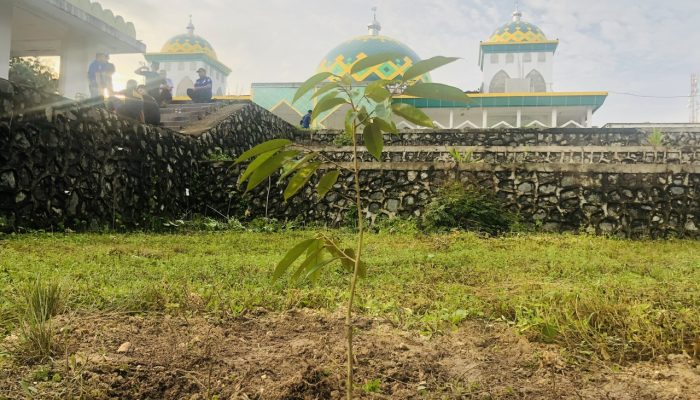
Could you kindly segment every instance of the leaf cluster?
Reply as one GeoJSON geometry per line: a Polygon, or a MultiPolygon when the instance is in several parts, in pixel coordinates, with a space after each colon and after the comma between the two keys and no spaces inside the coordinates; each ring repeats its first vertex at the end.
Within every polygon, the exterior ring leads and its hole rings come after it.
{"type": "MultiPolygon", "coordinates": [[[[292,266],[296,264],[291,279],[293,281],[306,280],[315,281],[324,267],[328,266],[335,262],[339,262],[343,269],[351,275],[354,271],[357,258],[354,248],[343,248],[339,245],[337,240],[323,234],[319,234],[315,238],[306,240],[298,244],[288,252],[285,256],[278,264],[273,275],[274,280],[280,279],[292,266]]],[[[367,271],[367,265],[363,262],[359,262],[359,276],[362,278],[366,277],[367,271]]]]}
{"type": "Polygon", "coordinates": [[[58,91],[58,77],[54,71],[46,65],[39,59],[34,57],[29,58],[17,57],[10,58],[9,80],[16,83],[32,87],[44,91],[54,93],[58,91]]]}

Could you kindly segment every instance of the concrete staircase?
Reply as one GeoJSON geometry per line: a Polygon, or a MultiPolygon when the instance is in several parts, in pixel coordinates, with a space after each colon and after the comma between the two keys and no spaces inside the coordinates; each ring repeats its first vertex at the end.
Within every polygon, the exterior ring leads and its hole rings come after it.
{"type": "Polygon", "coordinates": [[[207,103],[205,104],[171,104],[164,108],[161,108],[161,122],[163,127],[178,131],[182,131],[189,125],[204,118],[222,108],[225,105],[221,103],[207,103]]]}

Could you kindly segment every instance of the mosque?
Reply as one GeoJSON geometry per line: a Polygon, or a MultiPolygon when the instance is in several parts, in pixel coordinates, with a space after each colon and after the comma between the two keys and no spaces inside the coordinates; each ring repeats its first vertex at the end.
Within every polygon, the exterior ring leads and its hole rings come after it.
{"type": "Polygon", "coordinates": [[[223,96],[227,94],[227,79],[232,70],[219,61],[215,50],[207,40],[195,34],[195,28],[190,17],[190,21],[186,29],[186,33],[175,36],[167,41],[163,46],[160,52],[154,53],[146,53],[145,57],[149,64],[158,63],[161,70],[165,70],[168,76],[173,82],[175,89],[174,97],[186,97],[188,88],[193,88],[197,69],[204,68],[213,80],[213,95],[218,96],[223,96]]]}
{"type": "MultiPolygon", "coordinates": [[[[407,103],[420,108],[434,120],[435,126],[445,129],[475,128],[570,127],[592,127],[592,115],[603,105],[607,97],[607,92],[553,92],[553,67],[554,57],[559,44],[558,40],[550,40],[538,26],[524,21],[522,12],[516,8],[511,20],[499,28],[485,41],[480,44],[479,65],[483,74],[481,90],[476,93],[468,93],[471,103],[463,104],[402,96],[395,97],[395,101],[407,103]]],[[[421,59],[410,47],[392,38],[380,34],[382,28],[376,17],[368,26],[368,34],[357,37],[341,44],[332,50],[321,60],[317,72],[326,71],[341,75],[349,72],[352,64],[359,60],[377,53],[399,53],[401,57],[352,76],[357,86],[364,86],[375,80],[397,78],[421,59]]],[[[253,83],[251,90],[251,100],[291,123],[297,125],[305,112],[312,109],[318,99],[309,94],[295,103],[291,102],[300,83],[253,83]]],[[[343,105],[320,116],[313,128],[342,129],[345,112],[343,105]]],[[[397,125],[402,128],[418,128],[405,120],[397,119],[397,125]]],[[[430,75],[421,78],[430,82],[430,75]]]]}

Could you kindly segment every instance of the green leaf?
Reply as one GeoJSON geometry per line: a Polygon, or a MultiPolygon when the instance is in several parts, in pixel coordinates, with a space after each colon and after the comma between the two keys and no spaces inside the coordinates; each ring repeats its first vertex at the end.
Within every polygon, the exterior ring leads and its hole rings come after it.
{"type": "Polygon", "coordinates": [[[319,97],[324,94],[340,87],[340,85],[336,82],[331,82],[324,85],[317,90],[311,97],[313,99],[319,97]]]}
{"type": "Polygon", "coordinates": [[[377,117],[373,118],[373,123],[383,132],[392,133],[394,134],[398,132],[398,130],[394,122],[392,121],[388,121],[384,119],[377,117]]]}
{"type": "Polygon", "coordinates": [[[356,114],[351,108],[346,114],[345,121],[345,133],[351,137],[352,138],[355,134],[355,130],[354,121],[357,115],[356,114]]]}
{"type": "Polygon", "coordinates": [[[313,268],[321,262],[320,254],[325,250],[325,245],[324,247],[319,240],[319,244],[315,245],[309,247],[307,254],[307,258],[300,265],[292,276],[292,281],[297,281],[304,271],[310,267],[313,268]]]}
{"type": "Polygon", "coordinates": [[[391,81],[384,80],[381,80],[370,83],[365,89],[365,96],[374,101],[378,103],[384,102],[386,100],[391,97],[391,93],[384,87],[391,81]]]}
{"type": "Polygon", "coordinates": [[[332,188],[336,183],[340,175],[340,171],[336,170],[327,173],[321,178],[317,186],[318,198],[319,200],[323,198],[332,188]]]}
{"type": "Polygon", "coordinates": [[[315,121],[317,117],[323,113],[336,107],[342,104],[348,103],[347,99],[336,97],[338,93],[331,93],[321,99],[315,107],[312,114],[311,120],[315,121]]]}
{"type": "Polygon", "coordinates": [[[386,62],[393,61],[397,59],[403,58],[403,54],[396,52],[386,52],[372,55],[358,61],[352,66],[351,70],[351,74],[355,74],[363,71],[369,68],[382,64],[386,62]]]}
{"type": "Polygon", "coordinates": [[[284,258],[279,262],[273,274],[273,281],[278,280],[286,271],[301,255],[305,251],[312,245],[320,241],[317,239],[310,239],[297,244],[295,247],[288,251],[284,258]]]}
{"type": "Polygon", "coordinates": [[[414,107],[407,104],[401,103],[392,104],[392,109],[395,114],[407,120],[408,121],[424,127],[434,127],[432,119],[420,110],[414,107]]]}
{"type": "Polygon", "coordinates": [[[265,153],[264,153],[259,156],[252,162],[248,166],[242,175],[238,178],[238,183],[241,184],[247,180],[256,170],[275,154],[279,151],[275,150],[265,153]]]}
{"type": "Polygon", "coordinates": [[[470,98],[460,89],[447,85],[436,83],[420,83],[408,87],[402,94],[418,97],[446,101],[451,101],[461,103],[468,103],[470,98]]]}
{"type": "Polygon", "coordinates": [[[316,152],[312,152],[307,154],[301,159],[294,162],[290,165],[285,165],[283,168],[283,172],[279,179],[281,181],[285,179],[294,172],[303,166],[319,154],[316,152]]]}
{"type": "Polygon", "coordinates": [[[307,280],[314,282],[316,281],[318,277],[318,273],[319,273],[321,269],[335,261],[339,260],[339,258],[332,258],[318,264],[314,267],[310,268],[308,273],[307,274],[304,279],[307,280]]]}
{"type": "Polygon", "coordinates": [[[302,187],[306,185],[321,164],[320,162],[316,162],[307,165],[299,170],[290,180],[287,187],[284,192],[284,197],[285,201],[297,194],[302,187]]]}
{"type": "Polygon", "coordinates": [[[248,182],[246,192],[248,192],[256,187],[276,171],[287,161],[297,156],[300,152],[297,150],[292,150],[294,151],[279,152],[264,163],[253,173],[248,182]]]}
{"type": "MultiPolygon", "coordinates": [[[[341,262],[344,268],[350,273],[354,273],[355,265],[355,261],[356,255],[354,249],[349,248],[342,251],[349,257],[342,257],[341,262]]],[[[358,275],[361,278],[365,278],[367,274],[367,267],[364,262],[360,261],[358,275]]]]}
{"type": "Polygon", "coordinates": [[[329,72],[323,72],[315,75],[310,78],[300,86],[298,90],[297,90],[293,99],[293,103],[295,103],[303,96],[311,90],[320,83],[334,75],[329,72]]]}
{"type": "Polygon", "coordinates": [[[381,156],[383,149],[384,142],[383,139],[383,135],[380,129],[376,124],[373,123],[368,125],[364,128],[363,133],[364,143],[368,151],[373,157],[379,161],[381,161],[381,156]]]}
{"type": "Polygon", "coordinates": [[[237,164],[259,155],[265,153],[275,150],[277,150],[281,148],[292,144],[292,141],[285,139],[275,139],[263,143],[245,152],[240,156],[236,159],[235,163],[237,164]]]}
{"type": "Polygon", "coordinates": [[[407,70],[403,77],[404,81],[410,81],[447,64],[452,63],[460,58],[450,57],[437,56],[426,60],[420,61],[411,67],[407,70]]]}

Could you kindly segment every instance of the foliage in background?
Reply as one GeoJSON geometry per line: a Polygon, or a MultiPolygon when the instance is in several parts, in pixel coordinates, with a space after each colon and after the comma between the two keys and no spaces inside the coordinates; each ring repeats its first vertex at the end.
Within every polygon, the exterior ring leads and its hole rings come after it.
{"type": "Polygon", "coordinates": [[[16,83],[32,87],[44,91],[54,93],[58,92],[58,77],[54,71],[43,63],[37,58],[32,57],[30,58],[12,57],[10,61],[9,80],[16,83]]]}
{"type": "Polygon", "coordinates": [[[502,203],[493,193],[472,186],[466,187],[459,183],[449,183],[443,187],[426,207],[421,223],[422,228],[431,232],[442,232],[457,230],[487,233],[491,235],[497,235],[511,231],[518,222],[518,217],[505,209],[502,203]]]}

